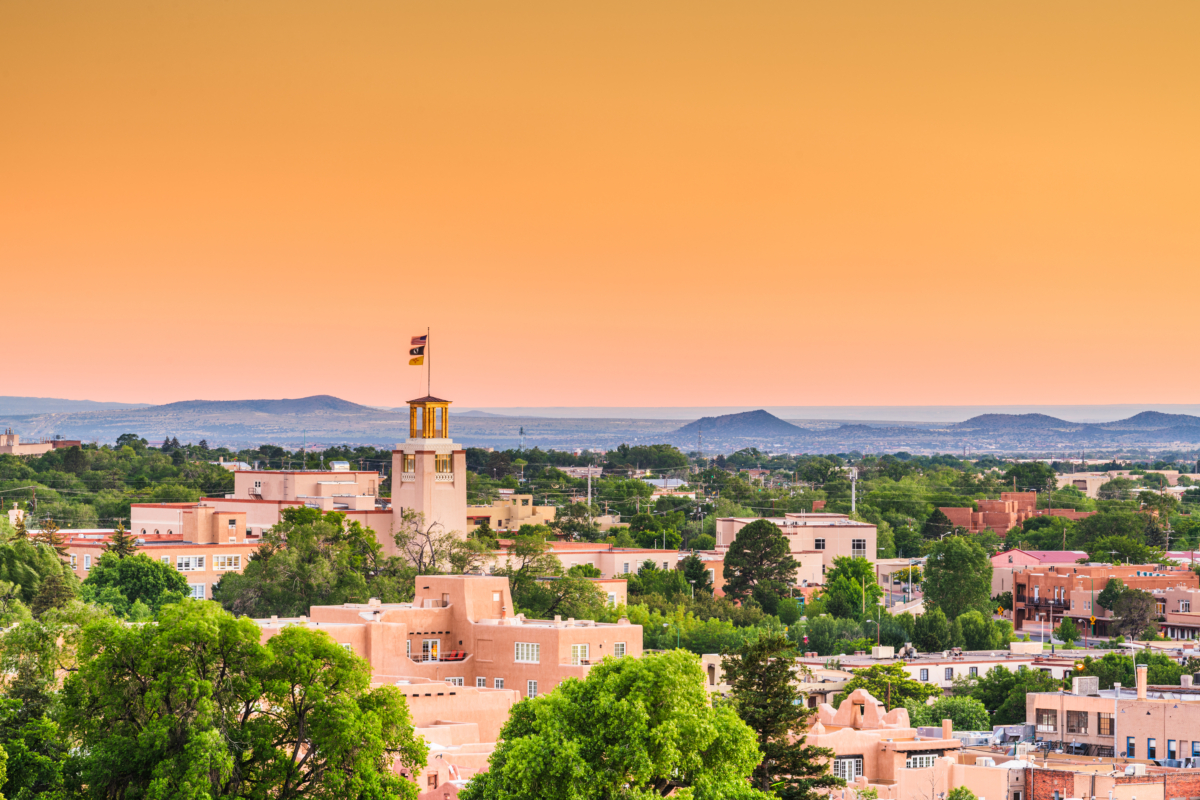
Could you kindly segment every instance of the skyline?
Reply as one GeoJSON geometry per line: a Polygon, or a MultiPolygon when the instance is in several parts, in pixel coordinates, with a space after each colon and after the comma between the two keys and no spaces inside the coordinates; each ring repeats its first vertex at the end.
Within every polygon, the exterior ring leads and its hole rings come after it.
{"type": "Polygon", "coordinates": [[[468,408],[531,406],[834,406],[1188,404],[1200,383],[1186,366],[1191,295],[1197,290],[1200,108],[1195,104],[1200,6],[1179,2],[1146,7],[1075,3],[984,8],[932,2],[902,9],[850,4],[821,9],[766,2],[752,9],[675,3],[571,8],[536,2],[485,8],[361,3],[353,12],[309,2],[225,6],[16,2],[0,6],[0,89],[8,114],[0,135],[0,254],[10,325],[27,336],[6,358],[6,394],[133,402],[334,394],[389,407],[424,393],[424,371],[405,366],[408,337],[432,327],[433,392],[468,408]]]}

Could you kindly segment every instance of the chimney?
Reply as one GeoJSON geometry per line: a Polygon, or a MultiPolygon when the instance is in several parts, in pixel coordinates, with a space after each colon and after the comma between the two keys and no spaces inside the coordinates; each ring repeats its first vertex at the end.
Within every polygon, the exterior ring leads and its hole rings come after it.
{"type": "Polygon", "coordinates": [[[953,722],[948,719],[943,719],[941,724],[942,726],[942,738],[948,740],[953,738],[953,722]]]}
{"type": "Polygon", "coordinates": [[[1193,684],[1193,675],[1181,675],[1180,680],[1180,684],[1181,688],[1191,688],[1193,684]]]}
{"type": "Polygon", "coordinates": [[[1136,668],[1136,688],[1138,700],[1145,700],[1147,696],[1147,685],[1148,665],[1138,665],[1136,668]]]}

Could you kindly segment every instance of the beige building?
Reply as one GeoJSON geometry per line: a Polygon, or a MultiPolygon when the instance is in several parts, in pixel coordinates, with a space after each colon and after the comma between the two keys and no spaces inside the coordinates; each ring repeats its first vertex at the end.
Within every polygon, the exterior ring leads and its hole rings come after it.
{"type": "Polygon", "coordinates": [[[19,435],[14,433],[10,427],[0,437],[0,454],[9,454],[21,456],[41,455],[56,449],[66,448],[83,445],[80,440],[69,440],[57,438],[51,439],[40,439],[35,442],[22,443],[19,435]]]}
{"type": "MultiPolygon", "coordinates": [[[[877,560],[877,531],[874,525],[849,519],[848,515],[833,513],[789,513],[781,518],[769,518],[765,520],[777,526],[788,539],[793,557],[802,564],[795,581],[801,586],[824,582],[822,577],[837,557],[862,557],[874,564],[877,560]]],[[[758,518],[718,518],[716,522],[716,548],[718,552],[727,550],[740,530],[758,518]]]]}
{"type": "Polygon", "coordinates": [[[486,521],[491,529],[501,531],[517,531],[523,525],[551,525],[556,518],[556,506],[534,506],[533,496],[528,494],[516,494],[512,490],[500,489],[500,498],[494,501],[491,506],[468,506],[466,511],[468,529],[473,529],[486,521]]]}

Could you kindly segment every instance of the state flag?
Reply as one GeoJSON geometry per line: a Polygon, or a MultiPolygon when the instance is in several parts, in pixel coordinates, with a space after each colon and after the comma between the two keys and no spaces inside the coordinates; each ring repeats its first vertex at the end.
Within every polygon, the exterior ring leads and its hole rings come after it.
{"type": "Polygon", "coordinates": [[[424,355],[419,357],[409,359],[409,365],[414,365],[419,366],[423,365],[424,361],[424,355]]]}
{"type": "Polygon", "coordinates": [[[410,356],[420,356],[424,355],[425,350],[425,346],[421,346],[410,349],[410,356]]]}

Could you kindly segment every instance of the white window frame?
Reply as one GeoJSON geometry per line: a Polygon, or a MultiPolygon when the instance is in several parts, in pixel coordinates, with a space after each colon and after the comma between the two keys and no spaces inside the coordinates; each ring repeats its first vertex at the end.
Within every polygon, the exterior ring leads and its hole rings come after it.
{"type": "Polygon", "coordinates": [[[954,671],[953,667],[945,667],[945,680],[952,680],[954,675],[954,671]]]}
{"type": "Polygon", "coordinates": [[[860,558],[866,558],[866,539],[852,539],[852,551],[851,553],[852,557],[860,558]]]}
{"type": "Polygon", "coordinates": [[[938,757],[936,754],[922,754],[911,754],[906,760],[906,768],[911,769],[921,769],[933,767],[938,757]]]}
{"type": "Polygon", "coordinates": [[[84,570],[87,571],[91,569],[91,554],[84,554],[84,570]]]}
{"type": "Polygon", "coordinates": [[[535,680],[527,680],[527,685],[526,698],[534,698],[538,696],[538,682],[535,680]]]}
{"type": "Polygon", "coordinates": [[[464,677],[450,677],[445,679],[447,684],[458,687],[464,687],[464,677]]]}
{"type": "Polygon", "coordinates": [[[835,776],[839,777],[848,782],[852,781],[863,774],[863,760],[862,756],[851,756],[853,757],[835,758],[833,762],[833,772],[835,776]]]}
{"type": "Polygon", "coordinates": [[[412,642],[410,638],[406,642],[406,655],[410,660],[412,655],[411,651],[412,649],[412,642]]]}
{"type": "Polygon", "coordinates": [[[516,642],[514,646],[514,663],[540,663],[540,643],[516,642]]]}
{"type": "Polygon", "coordinates": [[[342,648],[349,652],[353,652],[353,645],[350,643],[341,643],[342,648]]]}
{"type": "Polygon", "coordinates": [[[613,646],[613,652],[614,656],[618,657],[622,657],[626,655],[626,642],[616,642],[613,646]]]}
{"type": "Polygon", "coordinates": [[[622,574],[630,574],[630,562],[623,562],[622,574]]]}
{"type": "Polygon", "coordinates": [[[486,688],[486,678],[482,677],[477,677],[475,684],[476,688],[486,688]]]}
{"type": "Polygon", "coordinates": [[[582,665],[586,662],[590,663],[590,646],[586,643],[580,644],[571,644],[571,662],[573,666],[578,666],[582,665]]]}
{"type": "Polygon", "coordinates": [[[493,685],[495,689],[504,689],[505,683],[505,678],[494,678],[493,685]]]}
{"type": "Polygon", "coordinates": [[[183,572],[192,571],[205,571],[205,556],[201,555],[177,555],[176,560],[176,569],[183,572]]]}
{"type": "Polygon", "coordinates": [[[170,555],[163,555],[160,559],[163,564],[170,566],[170,555]]]}
{"type": "Polygon", "coordinates": [[[70,566],[72,570],[78,570],[78,558],[76,554],[70,554],[70,566]]]}
{"type": "Polygon", "coordinates": [[[421,662],[438,661],[439,659],[441,650],[440,645],[440,639],[422,639],[422,645],[421,662]]]}
{"type": "Polygon", "coordinates": [[[189,584],[189,597],[202,600],[206,598],[206,594],[207,584],[203,583],[195,584],[189,584]]]}
{"type": "Polygon", "coordinates": [[[240,554],[220,554],[213,557],[213,569],[217,571],[236,570],[240,571],[241,565],[240,561],[241,557],[240,554]]]}
{"type": "Polygon", "coordinates": [[[929,670],[926,668],[921,668],[919,672],[920,677],[919,678],[920,681],[929,681],[929,670]]]}
{"type": "Polygon", "coordinates": [[[617,593],[608,593],[608,602],[610,606],[617,606],[617,593]]]}
{"type": "Polygon", "coordinates": [[[1180,601],[1180,613],[1190,613],[1190,601],[1180,601]]]}

